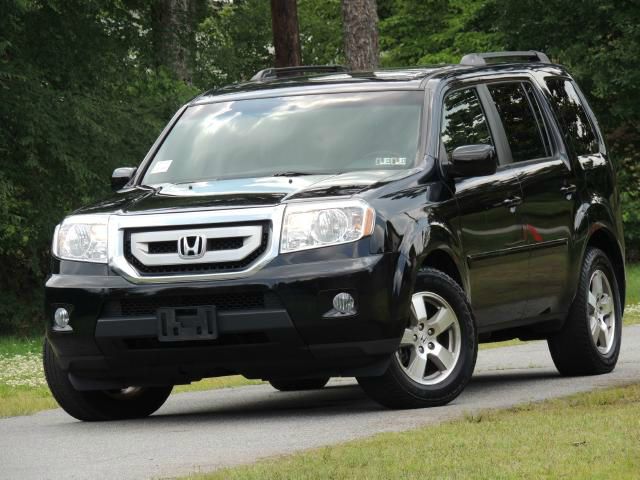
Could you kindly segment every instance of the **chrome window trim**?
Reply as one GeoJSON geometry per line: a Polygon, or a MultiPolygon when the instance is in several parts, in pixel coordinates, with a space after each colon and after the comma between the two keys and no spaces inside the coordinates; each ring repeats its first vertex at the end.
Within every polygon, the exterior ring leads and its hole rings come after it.
{"type": "Polygon", "coordinates": [[[154,214],[122,215],[111,215],[108,224],[108,264],[112,270],[130,282],[136,284],[153,284],[218,280],[243,278],[251,275],[263,267],[278,255],[285,205],[225,210],[213,210],[154,214]],[[125,259],[124,244],[124,233],[127,228],[179,227],[196,230],[202,225],[213,225],[220,223],[264,221],[271,221],[272,230],[266,250],[257,260],[244,270],[232,272],[209,273],[181,275],[142,275],[125,259]]]}

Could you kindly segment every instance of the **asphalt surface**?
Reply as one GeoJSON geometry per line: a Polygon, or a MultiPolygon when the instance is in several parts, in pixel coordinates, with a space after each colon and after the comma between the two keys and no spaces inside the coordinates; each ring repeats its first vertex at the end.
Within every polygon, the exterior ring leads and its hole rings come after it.
{"type": "Polygon", "coordinates": [[[319,391],[295,393],[280,393],[265,385],[172,395],[168,402],[154,416],[143,420],[94,424],[77,422],[60,410],[45,411],[34,415],[0,420],[0,479],[45,479],[52,478],[77,479],[134,479],[171,477],[254,461],[258,459],[346,441],[382,432],[405,430],[457,417],[465,413],[491,408],[500,408],[640,380],[640,326],[624,328],[622,353],[617,368],[611,375],[562,379],[554,368],[545,342],[535,342],[520,346],[481,351],[472,382],[456,401],[445,407],[408,411],[387,411],[366,398],[352,379],[333,380],[327,388],[319,391]]]}

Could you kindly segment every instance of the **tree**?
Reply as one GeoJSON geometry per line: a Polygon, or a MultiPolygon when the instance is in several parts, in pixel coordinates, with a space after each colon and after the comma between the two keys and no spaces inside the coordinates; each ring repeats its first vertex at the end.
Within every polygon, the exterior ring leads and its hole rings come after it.
{"type": "Polygon", "coordinates": [[[353,70],[359,71],[375,69],[378,65],[379,58],[378,35],[377,25],[378,19],[376,4],[376,0],[342,0],[343,30],[344,34],[345,54],[348,66],[353,70]]]}
{"type": "Polygon", "coordinates": [[[155,0],[151,5],[151,33],[156,67],[165,67],[179,80],[191,83],[192,79],[192,66],[193,62],[191,53],[195,44],[195,29],[197,23],[198,0],[155,0]]]}
{"type": "Polygon", "coordinates": [[[275,51],[275,67],[299,66],[302,63],[296,0],[271,0],[271,14],[272,20],[273,40],[275,51]]]}

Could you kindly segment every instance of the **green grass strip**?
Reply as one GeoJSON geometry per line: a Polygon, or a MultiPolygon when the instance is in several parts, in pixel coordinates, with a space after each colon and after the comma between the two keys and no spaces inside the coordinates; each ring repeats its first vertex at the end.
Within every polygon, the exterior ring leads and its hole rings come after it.
{"type": "Polygon", "coordinates": [[[200,480],[239,479],[372,479],[406,478],[411,479],[544,479],[548,478],[587,479],[637,479],[640,472],[640,385],[602,390],[515,408],[468,415],[459,420],[406,432],[380,434],[372,438],[314,450],[209,474],[187,477],[200,480]]]}

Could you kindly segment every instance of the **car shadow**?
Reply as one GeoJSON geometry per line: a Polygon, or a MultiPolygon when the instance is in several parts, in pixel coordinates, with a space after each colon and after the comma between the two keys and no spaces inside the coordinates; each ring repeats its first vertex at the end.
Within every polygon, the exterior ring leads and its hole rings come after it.
{"type": "MultiPolygon", "coordinates": [[[[296,417],[325,416],[369,414],[376,411],[388,411],[383,407],[369,399],[357,384],[327,386],[320,390],[297,392],[280,392],[261,389],[259,394],[254,393],[250,398],[243,398],[239,395],[236,404],[215,405],[216,391],[212,390],[209,397],[212,403],[189,408],[186,412],[160,413],[150,418],[167,421],[178,418],[180,422],[188,421],[192,416],[194,421],[221,418],[228,420],[239,419],[272,420],[284,417],[296,417]]],[[[478,372],[471,380],[462,397],[496,387],[503,389],[513,387],[517,389],[519,384],[534,383],[560,377],[558,373],[550,370],[532,370],[530,371],[510,371],[478,372]]]]}
{"type": "Polygon", "coordinates": [[[196,407],[191,407],[183,413],[166,413],[160,412],[149,419],[161,419],[165,420],[178,419],[182,422],[192,416],[197,417],[197,421],[222,417],[226,420],[241,419],[275,419],[286,417],[304,416],[306,418],[316,415],[320,416],[333,415],[354,415],[360,413],[369,413],[384,408],[369,399],[357,384],[347,385],[328,386],[320,390],[296,392],[281,392],[261,389],[259,393],[254,393],[248,398],[242,398],[238,396],[237,402],[232,404],[227,401],[222,405],[215,405],[216,397],[216,390],[210,391],[211,404],[203,404],[196,407]]]}
{"type": "Polygon", "coordinates": [[[487,386],[493,384],[499,384],[524,382],[528,382],[536,380],[547,380],[555,378],[561,378],[561,375],[554,369],[531,368],[529,369],[495,370],[476,372],[470,381],[469,385],[487,386]]]}
{"type": "MultiPolygon", "coordinates": [[[[168,427],[187,426],[211,421],[268,423],[288,420],[343,416],[371,415],[372,413],[390,411],[369,399],[357,383],[341,385],[331,385],[319,390],[296,392],[278,392],[265,385],[227,389],[224,394],[219,390],[213,390],[172,396],[168,406],[148,418],[123,422],[129,425],[133,423],[148,426],[168,427]],[[180,402],[184,398],[184,410],[181,411],[180,402]]],[[[531,369],[531,370],[476,372],[460,397],[450,405],[461,405],[475,401],[470,398],[495,389],[506,390],[513,388],[529,388],[540,382],[560,377],[558,373],[549,369],[531,369]]],[[[446,416],[447,406],[428,409],[441,412],[446,416]]]]}

